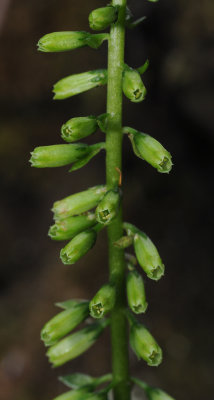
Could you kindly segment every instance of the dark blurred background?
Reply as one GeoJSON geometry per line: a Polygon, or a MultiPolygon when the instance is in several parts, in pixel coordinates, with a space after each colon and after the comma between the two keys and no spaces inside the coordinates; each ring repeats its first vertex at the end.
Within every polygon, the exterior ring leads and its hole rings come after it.
{"type": "MultiPolygon", "coordinates": [[[[87,16],[92,9],[105,5],[105,1],[35,0],[0,0],[0,97],[1,251],[1,291],[0,400],[43,400],[53,398],[65,389],[56,377],[62,373],[79,371],[99,375],[110,370],[109,337],[107,333],[84,355],[58,370],[52,370],[45,356],[45,350],[39,338],[41,326],[57,311],[53,303],[68,298],[90,298],[107,278],[107,261],[106,232],[101,233],[94,250],[72,267],[63,266],[58,258],[62,244],[52,242],[46,235],[52,220],[51,207],[54,201],[91,186],[105,182],[104,155],[99,155],[86,167],[72,174],[68,174],[68,167],[44,170],[31,168],[28,162],[32,150],[35,146],[61,143],[60,127],[68,118],[105,112],[106,88],[96,89],[62,102],[52,101],[51,86],[61,78],[70,74],[106,66],[107,47],[105,43],[99,51],[86,48],[59,54],[38,54],[35,44],[44,33],[61,30],[88,30],[87,16]]],[[[126,62],[133,67],[143,64],[148,56],[151,65],[143,80],[149,92],[146,101],[137,105],[124,98],[124,123],[154,136],[173,154],[174,167],[170,175],[163,175],[134,156],[128,140],[124,140],[123,176],[124,188],[124,218],[145,230],[157,245],[166,266],[166,276],[157,283],[145,280],[149,307],[144,320],[164,349],[164,361],[158,369],[149,368],[131,353],[131,368],[134,374],[168,391],[178,400],[212,399],[214,370],[213,355],[213,306],[213,166],[214,130],[213,105],[214,73],[214,0],[162,0],[157,4],[133,0],[128,2],[136,18],[146,14],[147,20],[134,31],[127,31],[126,62]]],[[[103,134],[99,132],[86,141],[92,143],[103,139],[103,134]]],[[[142,393],[135,391],[136,398],[142,398],[142,393]]]]}

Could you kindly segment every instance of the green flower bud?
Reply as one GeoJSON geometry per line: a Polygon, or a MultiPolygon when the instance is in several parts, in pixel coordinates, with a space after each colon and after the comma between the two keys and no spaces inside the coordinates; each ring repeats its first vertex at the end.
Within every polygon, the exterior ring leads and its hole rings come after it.
{"type": "Polygon", "coordinates": [[[109,224],[116,216],[118,212],[120,201],[120,194],[118,189],[113,189],[115,190],[110,190],[105,194],[103,198],[98,205],[95,212],[97,221],[102,224],[109,224]]]}
{"type": "Polygon", "coordinates": [[[128,304],[132,311],[137,314],[144,313],[146,310],[148,306],[146,299],[144,284],[143,280],[139,273],[135,270],[128,272],[127,281],[127,294],[128,304]]]}
{"type": "Polygon", "coordinates": [[[109,25],[116,21],[117,17],[117,10],[115,7],[111,6],[106,6],[108,7],[104,7],[93,10],[89,15],[89,24],[91,29],[96,30],[102,30],[106,29],[109,25]]]}
{"type": "MultiPolygon", "coordinates": [[[[135,154],[140,158],[146,161],[155,168],[161,173],[169,173],[172,168],[171,154],[155,139],[149,135],[144,133],[139,132],[131,129],[130,132],[134,134],[128,135],[132,143],[135,154]]],[[[130,128],[125,128],[127,130],[130,128]]]]}
{"type": "Polygon", "coordinates": [[[62,259],[63,264],[67,265],[71,265],[73,264],[86,254],[94,245],[96,241],[97,235],[96,231],[92,229],[82,232],[77,235],[61,250],[60,255],[61,261],[62,259]]]}
{"type": "Polygon", "coordinates": [[[74,215],[80,214],[89,210],[93,208],[97,205],[104,195],[106,191],[106,186],[102,185],[98,185],[88,189],[82,192],[71,195],[65,198],[54,203],[52,211],[54,212],[54,219],[59,220],[67,218],[74,215]]]}
{"type": "Polygon", "coordinates": [[[87,117],[81,117],[73,118],[68,121],[62,126],[61,131],[61,135],[63,139],[67,142],[73,142],[79,140],[88,136],[92,134],[97,130],[98,126],[97,121],[95,116],[89,116],[87,117]]]}
{"type": "Polygon", "coordinates": [[[56,223],[50,227],[48,234],[51,238],[53,240],[61,241],[62,240],[67,240],[72,238],[81,232],[95,225],[96,223],[95,213],[89,213],[85,215],[74,216],[61,220],[56,221],[56,223]]]}
{"type": "Polygon", "coordinates": [[[125,230],[126,230],[128,235],[134,235],[134,247],[136,256],[139,263],[149,278],[155,280],[159,280],[164,274],[165,267],[161,259],[157,249],[153,243],[146,234],[138,229],[134,225],[127,223],[123,224],[125,230]]]}
{"type": "Polygon", "coordinates": [[[41,332],[41,338],[46,346],[54,345],[57,341],[70,332],[84,320],[88,316],[89,312],[89,305],[88,300],[75,305],[71,307],[66,310],[59,313],[49,321],[46,323],[41,332]]]}
{"type": "Polygon", "coordinates": [[[89,90],[95,87],[107,84],[107,69],[100,69],[98,70],[90,71],[78,74],[75,74],[64,78],[57,82],[54,86],[53,91],[55,94],[53,99],[65,99],[81,93],[89,90]]]}
{"type": "Polygon", "coordinates": [[[86,45],[85,40],[90,34],[88,32],[80,31],[64,31],[62,32],[55,32],[44,35],[39,41],[38,44],[38,50],[44,52],[59,52],[68,51],[85,46],[86,45]]]}
{"type": "Polygon", "coordinates": [[[85,144],[79,143],[77,144],[65,144],[46,146],[36,147],[31,153],[31,157],[30,162],[33,167],[40,168],[59,167],[67,165],[72,163],[82,158],[90,152],[90,146],[85,144]]]}
{"type": "Polygon", "coordinates": [[[84,400],[86,399],[89,392],[88,392],[87,388],[80,388],[82,389],[72,390],[68,391],[56,397],[54,400],[84,400]]]}
{"type": "Polygon", "coordinates": [[[140,102],[144,100],[147,92],[142,80],[139,72],[138,71],[131,68],[126,65],[124,70],[123,77],[123,91],[126,97],[130,100],[135,103],[140,102]]]}
{"type": "Polygon", "coordinates": [[[116,291],[114,286],[109,283],[104,285],[103,285],[96,294],[91,301],[89,305],[90,313],[93,318],[102,318],[105,314],[109,312],[114,308],[116,297],[116,291]]]}
{"type": "Polygon", "coordinates": [[[160,389],[149,386],[148,384],[141,380],[137,378],[132,378],[132,381],[135,383],[144,390],[147,396],[148,400],[176,400],[170,396],[165,392],[160,389]]]}
{"type": "Polygon", "coordinates": [[[130,338],[130,343],[133,350],[139,358],[141,358],[145,360],[149,366],[159,366],[162,361],[162,351],[157,343],[150,333],[145,327],[144,325],[140,324],[134,319],[132,315],[129,315],[128,317],[131,325],[130,338]]]}
{"type": "Polygon", "coordinates": [[[102,42],[108,38],[108,34],[91,34],[87,32],[83,31],[63,31],[61,32],[55,32],[47,34],[40,39],[38,43],[38,50],[44,52],[61,52],[68,51],[88,45],[93,48],[98,48],[102,43],[102,42]]]}
{"type": "Polygon", "coordinates": [[[141,234],[136,234],[134,237],[134,247],[136,256],[139,263],[150,279],[156,280],[156,281],[160,279],[164,274],[165,267],[155,246],[148,236],[143,233],[139,233],[141,234]]]}
{"type": "Polygon", "coordinates": [[[53,365],[55,367],[62,365],[71,360],[77,357],[88,349],[93,345],[104,329],[110,322],[107,320],[102,320],[86,327],[81,330],[74,333],[68,336],[57,343],[48,349],[47,354],[49,360],[53,365]]]}

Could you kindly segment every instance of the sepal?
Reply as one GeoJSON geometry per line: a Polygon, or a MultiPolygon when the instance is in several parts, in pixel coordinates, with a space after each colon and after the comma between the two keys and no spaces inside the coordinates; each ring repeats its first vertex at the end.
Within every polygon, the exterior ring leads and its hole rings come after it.
{"type": "Polygon", "coordinates": [[[83,387],[87,387],[87,389],[91,391],[95,390],[98,386],[104,383],[108,382],[112,380],[112,374],[107,374],[100,377],[95,378],[85,374],[80,373],[77,373],[73,374],[59,377],[59,380],[65,385],[70,388],[74,389],[78,389],[83,387]]]}

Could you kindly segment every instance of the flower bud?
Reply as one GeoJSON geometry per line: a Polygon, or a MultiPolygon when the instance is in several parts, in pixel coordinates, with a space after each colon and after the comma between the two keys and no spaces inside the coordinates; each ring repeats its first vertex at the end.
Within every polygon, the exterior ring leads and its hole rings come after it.
{"type": "Polygon", "coordinates": [[[148,236],[142,232],[138,234],[135,234],[134,239],[134,247],[136,256],[139,263],[149,278],[158,281],[164,274],[165,267],[155,246],[148,236]]]}
{"type": "Polygon", "coordinates": [[[127,281],[127,294],[128,304],[132,311],[137,314],[144,313],[146,310],[148,306],[146,299],[144,284],[143,280],[139,273],[135,270],[128,272],[127,281]]]}
{"type": "Polygon", "coordinates": [[[117,17],[117,10],[115,7],[111,6],[106,6],[108,7],[104,7],[93,10],[89,15],[89,24],[91,29],[96,30],[102,30],[106,29],[109,25],[116,21],[117,17]]]}
{"type": "Polygon", "coordinates": [[[96,223],[95,213],[89,213],[85,215],[82,215],[69,217],[65,219],[56,221],[56,223],[50,227],[48,234],[51,238],[53,240],[61,241],[62,240],[67,240],[72,238],[81,232],[95,225],[96,223]]]}
{"type": "Polygon", "coordinates": [[[55,84],[53,90],[54,94],[54,99],[65,99],[81,93],[89,90],[95,87],[107,84],[107,69],[100,69],[98,70],[90,71],[78,74],[71,75],[62,79],[55,84]]]}
{"type": "Polygon", "coordinates": [[[88,349],[93,345],[104,329],[110,322],[107,320],[102,320],[86,327],[81,330],[74,333],[68,336],[57,343],[48,349],[47,354],[49,360],[53,365],[55,367],[62,365],[71,360],[77,357],[88,349]]]}
{"type": "Polygon", "coordinates": [[[131,323],[130,339],[130,343],[133,350],[139,358],[141,358],[145,360],[149,366],[158,366],[162,361],[162,351],[157,343],[150,333],[145,327],[144,325],[140,324],[131,316],[131,321],[129,320],[131,323]]]}
{"type": "Polygon", "coordinates": [[[79,214],[87,211],[93,208],[97,205],[104,195],[106,191],[106,186],[102,185],[98,185],[88,189],[82,192],[71,195],[65,198],[54,203],[52,211],[54,212],[54,219],[59,220],[67,218],[71,216],[79,214]]]}
{"type": "Polygon", "coordinates": [[[164,274],[165,267],[161,259],[157,249],[153,243],[145,233],[141,231],[133,225],[129,223],[124,223],[123,226],[129,236],[134,236],[134,247],[136,256],[139,263],[149,278],[155,280],[159,280],[164,274]]]}
{"type": "Polygon", "coordinates": [[[169,173],[172,168],[171,154],[155,139],[149,135],[137,131],[136,130],[134,134],[128,135],[132,143],[135,154],[140,158],[146,161],[155,168],[161,173],[169,173]]]}
{"type": "Polygon", "coordinates": [[[54,345],[57,341],[70,332],[84,320],[88,316],[89,312],[89,305],[88,301],[85,301],[70,307],[66,310],[59,313],[49,321],[46,323],[41,332],[41,338],[46,346],[54,345]]]}
{"type": "Polygon", "coordinates": [[[82,388],[75,390],[71,390],[64,393],[58,396],[54,399],[52,400],[84,400],[86,399],[89,392],[87,388],[82,388]]]}
{"type": "Polygon", "coordinates": [[[96,130],[98,126],[97,121],[95,116],[89,116],[87,117],[81,117],[73,118],[69,120],[62,126],[61,131],[61,135],[63,139],[67,142],[73,142],[79,140],[88,136],[94,133],[96,130]]]}
{"type": "Polygon", "coordinates": [[[135,103],[140,102],[144,100],[147,92],[142,80],[139,72],[138,71],[131,68],[126,65],[125,68],[123,75],[123,91],[126,97],[130,100],[135,103]]]}
{"type": "Polygon", "coordinates": [[[61,250],[60,255],[61,261],[62,259],[63,264],[67,265],[71,265],[73,264],[86,254],[94,245],[96,241],[97,235],[96,231],[92,229],[82,232],[77,235],[61,250]]]}
{"type": "Polygon", "coordinates": [[[36,147],[31,153],[31,157],[30,162],[33,167],[40,168],[59,167],[67,165],[72,163],[82,158],[90,152],[90,146],[82,143],[76,144],[62,144],[58,145],[44,146],[36,147]]]}
{"type": "Polygon", "coordinates": [[[113,189],[115,190],[110,190],[105,194],[103,198],[98,205],[95,212],[97,221],[102,224],[109,224],[116,216],[119,208],[120,200],[120,194],[118,189],[113,189]]]}
{"type": "Polygon", "coordinates": [[[85,46],[86,45],[85,40],[90,34],[88,32],[80,31],[64,31],[62,32],[55,32],[44,35],[39,41],[38,44],[38,50],[44,52],[59,52],[68,51],[85,46]]]}
{"type": "Polygon", "coordinates": [[[116,296],[116,291],[114,286],[108,283],[108,284],[103,285],[96,294],[91,301],[89,305],[90,313],[93,318],[101,318],[107,313],[112,310],[115,304],[116,296]]]}

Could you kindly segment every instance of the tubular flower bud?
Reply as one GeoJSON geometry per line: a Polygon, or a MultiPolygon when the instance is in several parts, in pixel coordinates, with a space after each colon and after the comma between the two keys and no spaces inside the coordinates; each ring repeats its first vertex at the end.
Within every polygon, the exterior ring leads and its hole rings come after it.
{"type": "Polygon", "coordinates": [[[142,233],[136,234],[135,233],[134,240],[134,247],[136,256],[139,263],[149,278],[158,281],[164,274],[165,267],[155,246],[148,236],[141,232],[142,233]]]}
{"type": "Polygon", "coordinates": [[[36,147],[31,154],[30,162],[33,167],[40,168],[59,167],[67,165],[77,161],[87,155],[90,151],[90,146],[85,144],[79,143],[77,144],[65,144],[46,146],[36,147]]]}
{"type": "Polygon", "coordinates": [[[55,84],[53,90],[54,94],[54,99],[65,99],[81,93],[89,90],[95,87],[107,84],[107,69],[100,69],[98,70],[90,71],[82,73],[69,76],[62,79],[55,84]]]}
{"type": "Polygon", "coordinates": [[[140,158],[146,161],[155,168],[161,173],[168,173],[172,170],[172,165],[171,154],[154,138],[147,134],[132,130],[135,133],[128,135],[132,143],[135,154],[140,158]]]}
{"type": "Polygon", "coordinates": [[[91,301],[89,305],[90,313],[93,318],[101,318],[107,313],[112,310],[115,304],[116,296],[116,291],[114,286],[108,283],[108,284],[103,285],[91,301]]]}
{"type": "Polygon", "coordinates": [[[62,32],[55,32],[44,35],[39,41],[38,44],[38,50],[44,52],[59,52],[68,51],[85,46],[86,45],[85,40],[90,34],[88,32],[80,31],[64,31],[62,32]]]}
{"type": "Polygon", "coordinates": [[[60,253],[60,257],[64,265],[71,265],[73,264],[86,254],[94,245],[96,241],[97,235],[97,233],[92,229],[82,232],[77,235],[62,249],[60,253]]]}
{"type": "Polygon", "coordinates": [[[96,223],[95,213],[89,213],[86,215],[82,215],[70,217],[65,219],[56,221],[56,223],[50,227],[48,234],[51,238],[51,239],[59,241],[63,240],[67,240],[72,238],[81,232],[84,231],[89,228],[94,226],[96,223]]]}
{"type": "Polygon", "coordinates": [[[47,34],[40,39],[38,43],[38,50],[44,52],[61,52],[73,50],[87,45],[93,48],[98,48],[102,43],[102,42],[109,37],[105,34],[91,34],[87,32],[83,31],[64,31],[62,32],[55,32],[47,34]]]}
{"type": "Polygon", "coordinates": [[[70,307],[66,310],[61,312],[54,317],[46,323],[41,332],[41,338],[44,342],[46,346],[54,345],[57,341],[70,332],[84,320],[88,316],[89,312],[89,305],[88,301],[85,301],[70,307]]]}
{"type": "Polygon", "coordinates": [[[98,185],[88,189],[82,192],[71,195],[65,198],[54,203],[52,211],[54,212],[54,219],[59,220],[67,218],[71,216],[79,214],[87,211],[97,206],[97,205],[104,195],[106,191],[106,186],[102,185],[98,185]]]}
{"type": "Polygon", "coordinates": [[[145,233],[141,231],[133,225],[129,223],[124,223],[123,226],[129,236],[134,236],[134,247],[136,256],[139,263],[149,278],[155,280],[159,280],[164,274],[165,267],[161,259],[157,249],[153,243],[145,233]]]}
{"type": "Polygon", "coordinates": [[[79,140],[88,136],[94,133],[96,130],[98,126],[97,121],[95,116],[89,116],[87,117],[81,117],[73,118],[68,121],[62,126],[61,131],[61,135],[63,139],[67,142],[73,142],[79,140]]]}
{"type": "Polygon", "coordinates": [[[162,351],[157,343],[150,333],[145,327],[145,326],[140,324],[130,315],[131,319],[130,343],[133,350],[138,357],[145,360],[149,366],[158,366],[162,361],[162,351]]]}
{"type": "Polygon", "coordinates": [[[144,313],[146,310],[148,306],[146,299],[144,284],[143,280],[139,273],[135,270],[128,272],[127,281],[127,294],[128,304],[132,311],[137,314],[144,313]]]}
{"type": "Polygon", "coordinates": [[[95,212],[97,221],[102,224],[109,224],[112,220],[112,219],[116,217],[119,208],[120,198],[120,194],[118,189],[114,189],[116,190],[111,190],[106,193],[103,198],[98,205],[95,212]]]}
{"type": "Polygon", "coordinates": [[[49,360],[53,365],[55,367],[62,365],[71,360],[77,357],[91,347],[95,342],[109,322],[108,320],[102,320],[86,327],[81,330],[74,333],[68,336],[49,348],[46,354],[49,358],[49,360]]]}
{"type": "Polygon", "coordinates": [[[130,100],[135,103],[140,102],[144,100],[147,92],[142,80],[139,72],[126,65],[124,70],[123,77],[123,91],[126,97],[130,100]]]}
{"type": "Polygon", "coordinates": [[[89,393],[87,388],[82,388],[75,390],[71,390],[60,395],[53,399],[54,400],[83,400],[87,398],[88,393],[89,393]]]}
{"type": "Polygon", "coordinates": [[[104,7],[93,10],[89,15],[89,24],[91,29],[96,30],[102,30],[106,29],[109,25],[116,21],[117,17],[117,10],[115,7],[111,6],[106,6],[108,7],[104,7]]]}

